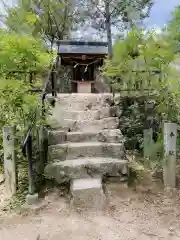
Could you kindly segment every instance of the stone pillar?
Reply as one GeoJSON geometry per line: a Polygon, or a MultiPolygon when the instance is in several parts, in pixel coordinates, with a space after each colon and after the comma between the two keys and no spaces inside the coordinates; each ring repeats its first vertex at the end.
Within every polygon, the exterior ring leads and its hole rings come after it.
{"type": "Polygon", "coordinates": [[[154,110],[155,104],[154,102],[150,100],[146,100],[145,105],[145,109],[146,117],[144,125],[145,129],[144,130],[144,158],[149,160],[152,149],[153,141],[153,130],[152,126],[153,120],[154,110]]]}
{"type": "Polygon", "coordinates": [[[14,127],[7,126],[3,128],[3,139],[4,157],[4,163],[5,181],[5,185],[6,193],[7,193],[9,197],[11,197],[16,193],[17,187],[17,175],[16,156],[16,142],[15,138],[16,128],[14,127]]]}
{"type": "Polygon", "coordinates": [[[153,129],[151,128],[147,129],[144,129],[144,145],[143,143],[144,147],[143,145],[144,149],[144,157],[145,159],[149,159],[150,157],[150,155],[152,150],[153,138],[152,140],[153,134],[153,129]]]}
{"type": "Polygon", "coordinates": [[[176,147],[177,129],[177,125],[174,123],[164,123],[164,154],[163,173],[164,187],[167,188],[175,188],[176,184],[176,147]]]}
{"type": "Polygon", "coordinates": [[[44,173],[44,169],[45,165],[47,162],[48,146],[48,133],[47,129],[43,126],[41,126],[39,132],[39,145],[40,155],[40,159],[39,174],[43,175],[44,173]]]}

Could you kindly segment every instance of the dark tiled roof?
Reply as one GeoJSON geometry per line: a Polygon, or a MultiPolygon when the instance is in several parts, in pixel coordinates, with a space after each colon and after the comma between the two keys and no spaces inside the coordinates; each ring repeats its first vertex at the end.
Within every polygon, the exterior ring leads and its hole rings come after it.
{"type": "Polygon", "coordinates": [[[59,53],[77,53],[84,54],[107,54],[108,52],[107,43],[103,42],[84,42],[80,41],[78,42],[72,41],[62,41],[60,42],[59,53]]]}

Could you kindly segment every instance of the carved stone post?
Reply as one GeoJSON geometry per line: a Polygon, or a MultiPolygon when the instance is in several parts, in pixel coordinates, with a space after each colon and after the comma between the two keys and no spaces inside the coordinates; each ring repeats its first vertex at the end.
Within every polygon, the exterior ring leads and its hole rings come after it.
{"type": "Polygon", "coordinates": [[[153,101],[149,101],[149,100],[145,102],[146,117],[144,127],[145,127],[144,132],[144,158],[149,160],[152,149],[153,139],[153,131],[152,126],[153,118],[153,114],[155,103],[153,101]]]}
{"type": "Polygon", "coordinates": [[[151,154],[153,141],[152,136],[153,136],[153,132],[152,128],[148,128],[150,129],[144,129],[144,145],[143,143],[144,147],[143,145],[144,149],[144,159],[149,159],[151,154]]]}
{"type": "Polygon", "coordinates": [[[41,126],[39,132],[39,142],[40,158],[40,167],[39,171],[41,172],[39,172],[42,176],[44,173],[44,167],[47,162],[48,146],[48,134],[47,129],[43,126],[41,126]]]}
{"type": "Polygon", "coordinates": [[[11,127],[12,126],[5,126],[3,129],[3,139],[4,157],[4,163],[5,181],[5,185],[6,191],[10,198],[12,196],[16,193],[17,187],[17,175],[16,156],[16,142],[15,138],[16,128],[15,126],[11,127]]]}
{"type": "Polygon", "coordinates": [[[164,156],[163,173],[164,187],[167,188],[175,188],[176,184],[176,147],[177,129],[177,125],[174,123],[164,123],[164,156]]]}

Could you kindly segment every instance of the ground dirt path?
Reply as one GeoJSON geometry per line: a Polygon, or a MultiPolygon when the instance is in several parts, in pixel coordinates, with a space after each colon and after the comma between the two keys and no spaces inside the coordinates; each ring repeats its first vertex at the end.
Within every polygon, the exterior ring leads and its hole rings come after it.
{"type": "Polygon", "coordinates": [[[45,197],[44,204],[45,202],[44,208],[37,211],[23,212],[21,214],[0,214],[0,239],[5,240],[35,240],[39,238],[41,240],[111,240],[151,240],[157,240],[161,239],[174,240],[180,240],[180,214],[179,197],[178,192],[167,195],[160,191],[153,192],[143,188],[134,189],[130,189],[118,184],[110,184],[107,188],[110,203],[104,211],[96,213],[71,210],[70,209],[64,198],[58,196],[57,190],[50,193],[45,197]]]}

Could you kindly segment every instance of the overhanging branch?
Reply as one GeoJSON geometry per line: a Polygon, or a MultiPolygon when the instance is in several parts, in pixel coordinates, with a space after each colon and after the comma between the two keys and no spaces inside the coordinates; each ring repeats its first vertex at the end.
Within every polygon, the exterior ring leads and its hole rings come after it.
{"type": "Polygon", "coordinates": [[[94,1],[95,0],[91,0],[91,1],[100,13],[105,17],[106,17],[106,13],[101,10],[94,1]]]}

